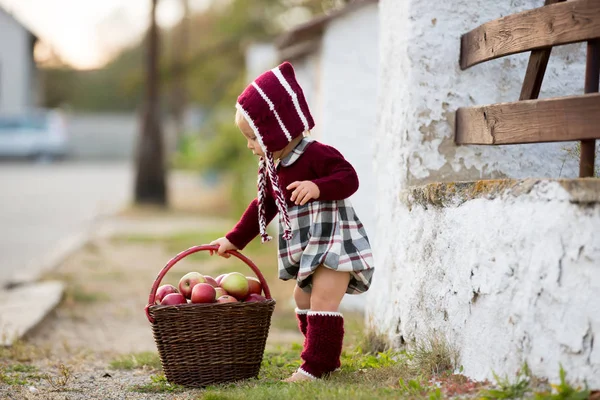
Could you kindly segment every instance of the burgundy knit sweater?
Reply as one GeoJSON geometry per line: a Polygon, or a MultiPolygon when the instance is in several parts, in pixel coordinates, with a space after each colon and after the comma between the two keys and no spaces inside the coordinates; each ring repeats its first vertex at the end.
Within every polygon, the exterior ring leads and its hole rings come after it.
{"type": "MultiPolygon", "coordinates": [[[[329,201],[342,200],[348,198],[358,190],[359,183],[356,171],[349,162],[345,160],[341,153],[332,147],[313,140],[296,161],[287,166],[280,164],[277,171],[281,189],[285,196],[288,207],[296,206],[290,199],[293,191],[285,189],[292,182],[310,180],[318,186],[320,193],[319,201],[329,201]]],[[[254,198],[236,225],[225,237],[241,251],[259,234],[258,209],[258,200],[254,198]]],[[[272,193],[272,189],[269,181],[265,204],[267,225],[275,217],[278,211],[272,193]]]]}

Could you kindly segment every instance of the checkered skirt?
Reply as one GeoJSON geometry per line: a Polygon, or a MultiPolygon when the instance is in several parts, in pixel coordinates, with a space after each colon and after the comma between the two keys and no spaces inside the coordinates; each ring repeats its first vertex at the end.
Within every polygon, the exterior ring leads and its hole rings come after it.
{"type": "MultiPolygon", "coordinates": [[[[372,250],[365,230],[349,200],[345,199],[338,201],[314,201],[301,206],[293,206],[288,209],[292,227],[293,237],[288,242],[280,236],[279,241],[279,278],[283,280],[296,279],[299,287],[306,291],[311,291],[313,272],[321,265],[334,270],[350,272],[351,278],[346,293],[355,294],[366,292],[370,286],[374,269],[372,250]]],[[[281,233],[283,226],[280,218],[279,227],[281,233]]]]}

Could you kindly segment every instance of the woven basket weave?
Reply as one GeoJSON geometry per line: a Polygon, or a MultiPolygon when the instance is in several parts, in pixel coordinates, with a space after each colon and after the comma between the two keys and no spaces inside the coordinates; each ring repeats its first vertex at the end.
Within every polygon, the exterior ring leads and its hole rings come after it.
{"type": "Polygon", "coordinates": [[[164,305],[155,305],[155,295],[164,275],[179,261],[189,255],[201,251],[216,250],[218,246],[204,245],[190,248],[174,257],[162,270],[153,284],[146,309],[147,316],[152,325],[154,336],[166,378],[171,383],[191,387],[203,387],[214,384],[237,381],[257,377],[260,369],[275,303],[271,296],[267,283],[259,269],[247,257],[236,251],[228,252],[246,263],[253,271],[261,282],[267,302],[164,305]]]}

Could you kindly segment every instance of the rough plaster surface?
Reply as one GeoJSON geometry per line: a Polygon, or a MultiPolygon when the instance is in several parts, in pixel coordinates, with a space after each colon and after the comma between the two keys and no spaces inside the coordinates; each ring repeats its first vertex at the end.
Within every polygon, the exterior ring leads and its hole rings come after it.
{"type": "MultiPolygon", "coordinates": [[[[455,147],[452,140],[455,111],[458,107],[517,101],[527,64],[528,54],[510,56],[461,71],[458,65],[460,35],[487,21],[522,10],[542,6],[543,0],[518,0],[494,2],[457,0],[452,2],[380,0],[380,81],[378,123],[375,152],[375,172],[377,205],[375,250],[378,268],[370,294],[367,312],[370,326],[390,336],[394,341],[417,339],[437,328],[459,347],[466,374],[476,378],[491,378],[491,371],[512,373],[527,359],[535,372],[556,379],[560,360],[572,377],[588,379],[590,384],[600,387],[600,349],[593,350],[593,337],[600,327],[597,293],[600,288],[600,205],[570,204],[570,192],[557,182],[541,183],[529,192],[507,197],[477,198],[425,209],[422,205],[408,201],[409,188],[414,185],[493,178],[571,178],[577,175],[577,160],[565,158],[564,143],[490,147],[478,146],[455,147]]],[[[541,98],[583,93],[585,56],[583,44],[554,48],[542,87],[541,98]]]]}
{"type": "Polygon", "coordinates": [[[402,207],[397,210],[396,221],[403,227],[402,235],[396,236],[394,258],[391,262],[393,271],[377,291],[383,295],[370,299],[369,312],[370,324],[385,333],[395,343],[418,341],[433,331],[440,332],[459,349],[465,374],[476,379],[492,378],[492,372],[513,375],[526,360],[534,374],[557,380],[560,362],[573,380],[586,380],[593,388],[600,388],[600,348],[597,337],[600,331],[600,232],[600,181],[588,181],[581,185],[542,180],[501,183],[478,187],[479,182],[463,183],[459,191],[427,187],[410,188],[402,193],[402,207]]]}

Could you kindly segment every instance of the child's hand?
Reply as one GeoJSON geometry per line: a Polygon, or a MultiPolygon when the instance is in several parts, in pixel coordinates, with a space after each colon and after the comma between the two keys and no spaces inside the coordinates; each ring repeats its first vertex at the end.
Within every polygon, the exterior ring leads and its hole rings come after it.
{"type": "Polygon", "coordinates": [[[291,196],[291,201],[295,202],[296,205],[302,205],[306,204],[309,200],[314,199],[318,199],[320,195],[320,191],[317,185],[311,181],[296,181],[287,186],[287,189],[290,190],[295,189],[291,196]]]}
{"type": "MultiPolygon", "coordinates": [[[[218,239],[211,242],[210,245],[218,245],[219,249],[217,250],[217,254],[225,258],[229,258],[230,254],[225,253],[230,250],[238,250],[236,246],[231,243],[227,238],[223,237],[218,239]]],[[[214,250],[210,250],[210,256],[214,255],[214,250]]]]}

